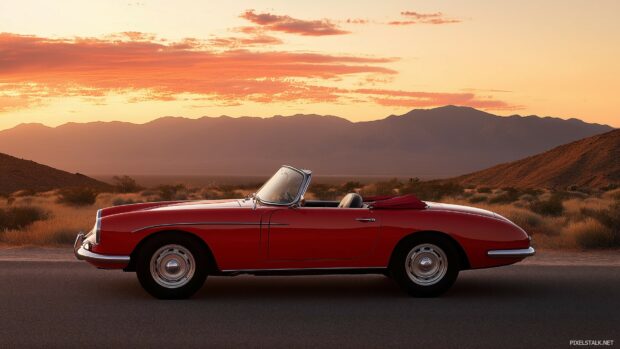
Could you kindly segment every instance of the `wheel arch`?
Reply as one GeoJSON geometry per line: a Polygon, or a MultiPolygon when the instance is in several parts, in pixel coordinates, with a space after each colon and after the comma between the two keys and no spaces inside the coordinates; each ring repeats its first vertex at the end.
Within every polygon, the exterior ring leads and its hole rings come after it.
{"type": "Polygon", "coordinates": [[[457,251],[459,255],[458,258],[459,258],[460,270],[465,270],[470,269],[470,265],[468,257],[465,251],[459,242],[450,235],[446,233],[438,231],[426,230],[428,231],[420,231],[411,233],[401,238],[398,242],[394,247],[391,253],[388,266],[392,265],[395,256],[395,252],[404,244],[413,239],[421,239],[425,237],[440,237],[445,239],[450,242],[457,251]]]}
{"type": "Polygon", "coordinates": [[[156,237],[167,234],[173,234],[185,236],[193,240],[206,251],[208,263],[208,269],[209,273],[215,273],[219,272],[218,266],[211,249],[205,241],[197,235],[187,231],[181,230],[163,230],[149,234],[142,239],[141,239],[130,254],[130,262],[124,270],[127,271],[136,271],[136,257],[139,251],[144,245],[148,241],[156,237]]]}

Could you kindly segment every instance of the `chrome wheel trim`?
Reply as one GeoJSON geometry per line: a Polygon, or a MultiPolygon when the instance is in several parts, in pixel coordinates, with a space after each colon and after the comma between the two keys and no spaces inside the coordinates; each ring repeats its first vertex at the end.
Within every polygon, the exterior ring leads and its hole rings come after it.
{"type": "Polygon", "coordinates": [[[448,261],[447,256],[441,248],[433,244],[427,243],[417,245],[410,250],[405,261],[405,269],[410,280],[419,285],[424,286],[430,286],[436,284],[446,275],[448,268],[448,261]]]}
{"type": "Polygon", "coordinates": [[[161,247],[152,255],[150,263],[150,273],[156,283],[163,287],[172,289],[181,287],[187,284],[193,278],[196,268],[195,260],[193,254],[184,246],[174,244],[170,244],[161,247]]]}

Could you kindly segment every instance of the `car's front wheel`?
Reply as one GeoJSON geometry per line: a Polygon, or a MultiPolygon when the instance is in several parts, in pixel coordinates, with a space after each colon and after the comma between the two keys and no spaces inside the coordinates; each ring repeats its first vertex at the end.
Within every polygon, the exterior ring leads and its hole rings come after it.
{"type": "Polygon", "coordinates": [[[202,247],[190,237],[182,235],[175,236],[171,234],[158,235],[147,241],[137,253],[136,272],[140,283],[147,292],[156,298],[165,299],[182,299],[190,297],[201,288],[207,277],[207,265],[206,254],[202,247]]]}
{"type": "Polygon", "coordinates": [[[441,295],[453,285],[459,273],[459,262],[458,253],[452,242],[446,238],[439,236],[425,236],[420,238],[413,237],[398,246],[391,261],[390,270],[393,278],[411,295],[417,297],[433,297],[441,295]]]}

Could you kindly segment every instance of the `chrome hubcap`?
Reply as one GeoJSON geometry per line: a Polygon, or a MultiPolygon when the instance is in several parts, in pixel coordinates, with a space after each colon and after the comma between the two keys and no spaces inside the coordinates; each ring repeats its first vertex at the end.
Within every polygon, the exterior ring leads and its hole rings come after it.
{"type": "Polygon", "coordinates": [[[188,249],[180,245],[165,245],[157,250],[153,255],[150,262],[150,271],[153,278],[159,285],[168,288],[178,288],[183,286],[191,280],[195,272],[196,267],[194,257],[188,249]]]}
{"type": "Polygon", "coordinates": [[[408,277],[416,284],[424,286],[429,286],[438,282],[444,277],[447,272],[448,266],[448,260],[444,251],[436,245],[427,243],[415,246],[408,254],[405,263],[405,267],[408,277]]]}

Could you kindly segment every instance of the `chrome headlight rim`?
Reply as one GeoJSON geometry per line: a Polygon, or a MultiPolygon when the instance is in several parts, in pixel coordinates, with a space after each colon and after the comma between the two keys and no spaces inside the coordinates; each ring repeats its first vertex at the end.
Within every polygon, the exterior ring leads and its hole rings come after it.
{"type": "Polygon", "coordinates": [[[100,238],[101,222],[101,214],[102,210],[100,208],[97,212],[96,216],[96,220],[94,228],[95,242],[97,244],[101,243],[100,242],[100,238]]]}

